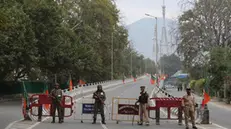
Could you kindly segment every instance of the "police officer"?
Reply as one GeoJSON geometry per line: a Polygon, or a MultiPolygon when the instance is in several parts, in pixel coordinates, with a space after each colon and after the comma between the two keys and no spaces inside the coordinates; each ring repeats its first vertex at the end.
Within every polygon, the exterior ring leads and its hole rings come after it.
{"type": "Polygon", "coordinates": [[[93,122],[92,124],[95,124],[96,122],[96,121],[98,110],[100,110],[101,117],[102,121],[102,124],[106,124],[105,122],[104,107],[104,101],[106,100],[106,96],[105,93],[102,88],[102,85],[98,85],[97,87],[97,91],[93,93],[93,99],[95,99],[94,107],[94,111],[93,122]]]}
{"type": "Polygon", "coordinates": [[[195,125],[195,105],[196,105],[194,96],[191,94],[191,90],[190,88],[186,88],[186,90],[187,94],[183,96],[182,106],[183,106],[184,111],[185,121],[186,129],[189,129],[188,120],[189,122],[189,117],[191,117],[192,125],[193,129],[197,129],[197,127],[195,125]]]}
{"type": "Polygon", "coordinates": [[[62,96],[63,96],[62,91],[59,87],[59,84],[57,83],[56,82],[55,87],[51,92],[50,95],[52,98],[52,116],[53,118],[52,123],[55,123],[55,113],[57,108],[59,120],[59,123],[62,123],[63,122],[61,110],[61,106],[62,96]]]}
{"type": "Polygon", "coordinates": [[[145,90],[145,86],[142,86],[140,87],[141,89],[140,95],[138,100],[135,104],[139,103],[140,115],[140,121],[139,125],[143,125],[143,115],[144,117],[144,118],[147,126],[148,124],[149,126],[149,122],[147,109],[149,100],[149,96],[147,92],[145,90]]]}

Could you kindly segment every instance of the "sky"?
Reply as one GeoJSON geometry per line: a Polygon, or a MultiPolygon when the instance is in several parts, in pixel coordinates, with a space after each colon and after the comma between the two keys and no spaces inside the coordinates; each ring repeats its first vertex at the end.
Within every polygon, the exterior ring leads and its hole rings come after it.
{"type": "MultiPolygon", "coordinates": [[[[162,17],[162,10],[163,0],[115,0],[117,7],[120,11],[121,22],[126,25],[128,25],[147,16],[145,16],[145,13],[147,13],[157,17],[162,17]]],[[[166,18],[175,19],[176,19],[179,14],[180,14],[182,10],[180,4],[180,0],[165,0],[166,12],[166,18]]]]}

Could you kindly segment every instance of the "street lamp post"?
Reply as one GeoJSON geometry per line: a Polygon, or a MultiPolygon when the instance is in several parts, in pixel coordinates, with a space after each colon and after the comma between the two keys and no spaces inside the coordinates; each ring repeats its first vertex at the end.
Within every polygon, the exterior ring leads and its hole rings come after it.
{"type": "MultiPolygon", "coordinates": [[[[158,48],[158,28],[157,27],[159,26],[157,24],[159,23],[157,22],[157,17],[153,16],[149,14],[144,14],[149,17],[155,18],[156,21],[156,25],[155,25],[155,34],[154,34],[154,37],[155,37],[154,43],[153,46],[156,46],[156,50],[155,51],[157,52],[155,54],[156,55],[156,59],[154,59],[156,63],[156,66],[158,67],[158,53],[159,53],[159,48],[158,48]]],[[[161,68],[161,66],[160,67],[161,68]]],[[[153,50],[154,51],[154,50],[153,50]]]]}
{"type": "Polygon", "coordinates": [[[114,70],[113,72],[114,67],[113,69],[114,65],[114,60],[113,58],[114,54],[113,56],[114,52],[113,53],[114,49],[114,41],[113,40],[114,34],[113,30],[114,32],[114,25],[113,28],[111,40],[111,80],[113,80],[113,76],[114,70]]]}

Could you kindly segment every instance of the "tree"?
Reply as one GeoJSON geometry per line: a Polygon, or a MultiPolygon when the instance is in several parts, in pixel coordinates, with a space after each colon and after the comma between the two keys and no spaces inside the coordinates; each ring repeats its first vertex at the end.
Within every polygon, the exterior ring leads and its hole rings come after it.
{"type": "Polygon", "coordinates": [[[0,46],[1,44],[0,51],[1,55],[0,56],[0,79],[3,80],[16,80],[21,77],[23,77],[28,73],[29,73],[35,64],[36,64],[37,58],[36,59],[37,52],[35,36],[32,27],[32,23],[30,19],[26,13],[25,13],[21,7],[20,3],[18,3],[14,0],[8,0],[10,1],[5,1],[1,4],[0,15],[1,13],[0,20],[0,46]]]}
{"type": "Polygon", "coordinates": [[[167,56],[165,55],[160,58],[161,67],[161,71],[164,71],[164,73],[170,75],[170,76],[177,72],[177,71],[181,69],[181,62],[179,56],[178,58],[175,54],[171,54],[173,55],[167,56]]]}
{"type": "Polygon", "coordinates": [[[227,58],[229,54],[229,50],[223,48],[230,48],[230,38],[231,34],[230,27],[231,22],[230,18],[231,10],[229,9],[231,6],[231,1],[209,0],[201,0],[197,1],[191,2],[192,8],[186,11],[180,16],[179,21],[180,43],[178,46],[178,53],[182,55],[184,59],[183,63],[185,68],[189,71],[192,78],[195,79],[199,79],[196,77],[205,78],[211,78],[210,88],[214,90],[222,90],[221,84],[222,86],[224,83],[224,77],[230,73],[229,68],[230,60],[227,58]],[[205,57],[205,53],[208,53],[209,57],[205,57]],[[225,63],[220,62],[224,61],[225,63]]]}
{"type": "Polygon", "coordinates": [[[57,75],[57,79],[59,83],[66,83],[66,82],[71,74],[74,83],[78,82],[79,78],[87,82],[107,80],[111,78],[111,55],[113,52],[113,60],[114,64],[113,69],[115,79],[121,79],[123,75],[128,76],[132,74],[141,74],[145,72],[155,72],[155,65],[153,61],[149,59],[145,59],[143,55],[138,54],[134,49],[129,47],[128,33],[125,27],[119,24],[119,11],[111,1],[107,0],[71,0],[67,1],[61,0],[57,1],[43,0],[10,0],[2,2],[0,10],[0,45],[2,46],[0,49],[0,79],[5,80],[17,80],[22,79],[22,77],[33,80],[47,80],[54,81],[54,75],[57,75]],[[112,41],[113,43],[113,50],[112,47],[112,41]]]}

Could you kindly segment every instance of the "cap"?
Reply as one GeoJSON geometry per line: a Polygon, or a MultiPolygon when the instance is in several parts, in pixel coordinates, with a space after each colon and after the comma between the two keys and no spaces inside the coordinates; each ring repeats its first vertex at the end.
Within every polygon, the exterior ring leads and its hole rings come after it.
{"type": "Polygon", "coordinates": [[[55,86],[60,86],[59,83],[55,83],[55,86]]]}
{"type": "Polygon", "coordinates": [[[145,88],[145,86],[140,86],[140,88],[145,88]]]}
{"type": "Polygon", "coordinates": [[[191,90],[191,88],[187,87],[186,90],[191,90]]]}
{"type": "Polygon", "coordinates": [[[97,88],[102,88],[102,85],[98,85],[97,88]]]}

